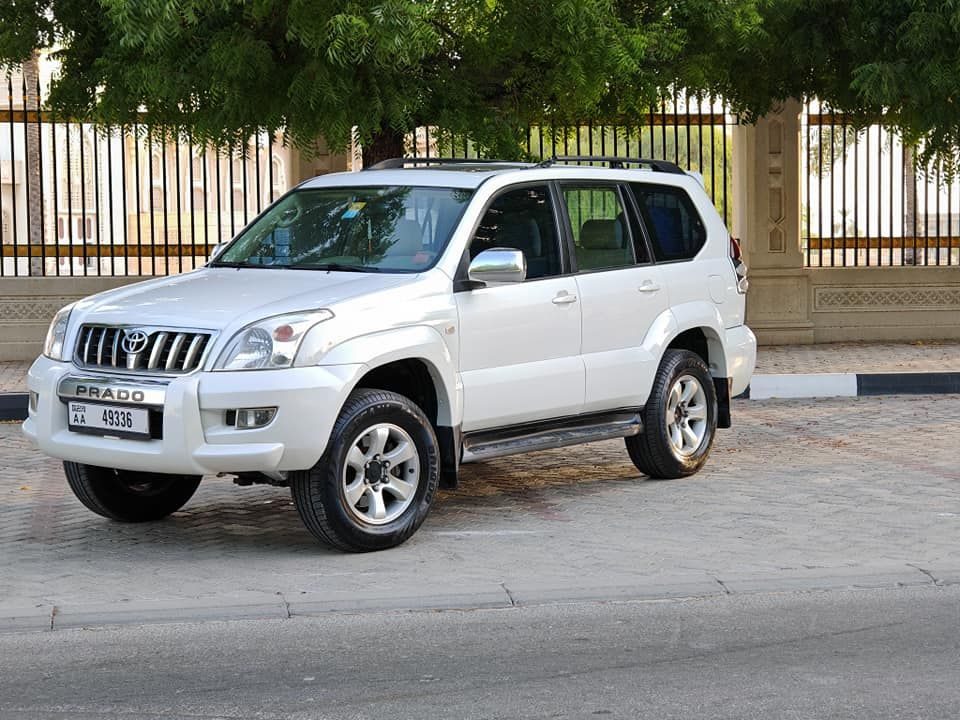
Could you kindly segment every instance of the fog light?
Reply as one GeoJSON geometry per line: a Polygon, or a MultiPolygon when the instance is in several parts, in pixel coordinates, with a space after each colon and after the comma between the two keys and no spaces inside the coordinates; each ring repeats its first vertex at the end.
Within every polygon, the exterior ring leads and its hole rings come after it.
{"type": "Polygon", "coordinates": [[[31,390],[29,393],[29,398],[28,402],[29,406],[29,412],[34,413],[37,411],[39,394],[31,390]]]}
{"type": "Polygon", "coordinates": [[[277,407],[266,407],[262,408],[254,408],[238,409],[234,411],[228,411],[228,423],[230,414],[235,413],[235,425],[239,429],[250,429],[263,427],[269,424],[275,416],[277,411],[277,407]]]}

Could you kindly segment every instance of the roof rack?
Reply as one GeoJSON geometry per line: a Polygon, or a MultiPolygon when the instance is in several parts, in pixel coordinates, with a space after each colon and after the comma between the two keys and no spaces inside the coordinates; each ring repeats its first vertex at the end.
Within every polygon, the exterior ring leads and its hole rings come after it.
{"type": "Polygon", "coordinates": [[[427,165],[431,164],[442,165],[482,165],[495,164],[524,166],[526,165],[495,159],[416,157],[400,157],[382,160],[362,170],[370,170],[401,169],[409,165],[427,165]]]}
{"type": "Polygon", "coordinates": [[[611,156],[571,156],[563,155],[554,157],[539,164],[540,167],[548,167],[556,163],[581,163],[585,162],[604,163],[611,169],[623,169],[628,165],[644,165],[655,171],[674,174],[687,174],[676,164],[668,161],[651,159],[611,156]]]}

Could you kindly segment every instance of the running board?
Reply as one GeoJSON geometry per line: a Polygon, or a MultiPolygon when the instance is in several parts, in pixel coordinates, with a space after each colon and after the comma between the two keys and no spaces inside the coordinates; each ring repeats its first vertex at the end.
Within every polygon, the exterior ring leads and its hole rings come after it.
{"type": "Polygon", "coordinates": [[[617,411],[569,417],[465,434],[462,441],[462,464],[511,455],[637,435],[641,433],[643,427],[639,409],[617,411]]]}

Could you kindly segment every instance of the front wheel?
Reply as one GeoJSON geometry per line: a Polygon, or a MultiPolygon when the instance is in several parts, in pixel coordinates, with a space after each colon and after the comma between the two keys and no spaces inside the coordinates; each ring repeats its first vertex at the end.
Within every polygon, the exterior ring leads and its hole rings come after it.
{"type": "Polygon", "coordinates": [[[432,425],[419,407],[409,399],[396,393],[380,390],[360,389],[349,397],[336,422],[325,453],[311,470],[290,473],[289,480],[294,504],[307,529],[322,541],[340,550],[358,552],[386,549],[401,544],[417,530],[426,517],[439,483],[440,466],[438,445],[432,425]]]}
{"type": "Polygon", "coordinates": [[[201,480],[200,476],[176,475],[120,470],[72,462],[64,462],[63,466],[69,486],[81,503],[94,512],[110,519],[122,522],[144,522],[162,519],[183,507],[195,492],[201,480]]]}
{"type": "Polygon", "coordinates": [[[707,366],[697,354],[683,350],[667,350],[664,355],[649,398],[643,412],[644,431],[639,435],[626,438],[626,444],[630,457],[638,469],[653,478],[672,479],[691,475],[699,470],[706,461],[713,443],[717,425],[717,404],[715,387],[707,366]]]}

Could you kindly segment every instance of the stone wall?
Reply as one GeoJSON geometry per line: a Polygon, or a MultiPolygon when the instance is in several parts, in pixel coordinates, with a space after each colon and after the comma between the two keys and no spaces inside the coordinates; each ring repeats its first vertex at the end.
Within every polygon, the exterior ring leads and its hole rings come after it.
{"type": "Polygon", "coordinates": [[[63,277],[59,278],[0,278],[0,361],[11,360],[31,360],[39,355],[49,323],[58,309],[69,303],[89,295],[149,278],[127,277],[63,277]]]}
{"type": "Polygon", "coordinates": [[[898,341],[940,339],[960,340],[960,267],[910,267],[804,268],[800,234],[801,210],[800,102],[790,101],[752,126],[740,126],[735,129],[733,174],[734,204],[733,236],[741,238],[750,274],[750,289],[747,299],[747,320],[762,344],[799,344],[850,341],[898,341]]]}

